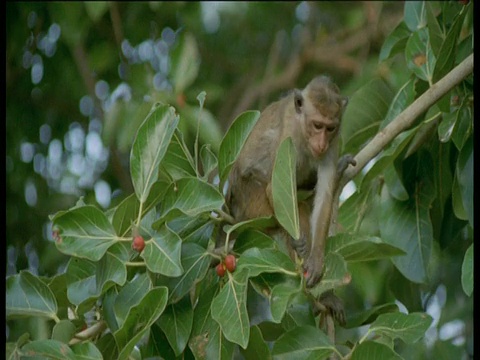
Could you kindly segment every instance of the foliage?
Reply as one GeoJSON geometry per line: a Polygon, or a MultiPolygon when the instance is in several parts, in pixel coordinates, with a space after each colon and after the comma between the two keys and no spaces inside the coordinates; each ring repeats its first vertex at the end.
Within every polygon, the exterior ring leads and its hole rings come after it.
{"type": "MultiPolygon", "coordinates": [[[[68,209],[57,211],[50,217],[56,249],[68,259],[65,271],[51,276],[38,276],[25,269],[6,278],[6,311],[9,324],[23,329],[22,322],[37,318],[45,328],[40,337],[27,333],[8,339],[6,358],[22,357],[116,359],[161,357],[166,358],[271,358],[326,359],[333,354],[354,359],[417,358],[435,355],[439,350],[420,341],[435,323],[427,311],[429,301],[445,283],[471,297],[473,284],[473,76],[468,77],[417,119],[413,127],[397,136],[352,183],[356,191],[340,205],[338,221],[343,228],[328,242],[325,278],[312,292],[306,290],[300,264],[291,260],[281,243],[261,232],[275,220],[268,217],[229,225],[223,190],[228,173],[260,113],[248,110],[238,115],[223,137],[210,111],[204,108],[205,92],[198,96],[199,107],[185,103],[184,94],[200,75],[200,56],[194,35],[186,33],[172,53],[172,90],[155,92],[148,101],[115,102],[105,108],[103,138],[115,149],[129,153],[131,191],[106,210],[97,206],[87,196],[68,209]],[[337,327],[337,342],[332,342],[314,315],[310,299],[332,288],[346,301],[347,321],[345,328],[337,327]],[[232,252],[237,258],[237,268],[219,279],[214,266],[232,252]],[[457,269],[445,269],[442,253],[461,258],[457,269]],[[134,236],[145,238],[145,248],[139,253],[130,247],[134,236]],[[216,249],[217,238],[226,237],[225,245],[216,249]]],[[[473,52],[472,6],[457,3],[405,2],[404,19],[385,40],[379,54],[382,67],[391,65],[391,72],[358,88],[351,98],[342,124],[343,151],[355,153],[429,88],[473,52]],[[392,70],[399,63],[405,65],[403,79],[392,70]]],[[[272,186],[277,219],[294,237],[298,235],[295,182],[295,150],[288,140],[283,143],[276,157],[272,186]]],[[[64,41],[73,48],[86,33],[72,7],[51,7],[64,13],[64,41]]],[[[84,11],[96,22],[107,10],[106,3],[86,3],[84,11]]],[[[448,356],[461,358],[462,348],[450,347],[448,356]]],[[[442,322],[461,316],[450,312],[442,322]]]]}

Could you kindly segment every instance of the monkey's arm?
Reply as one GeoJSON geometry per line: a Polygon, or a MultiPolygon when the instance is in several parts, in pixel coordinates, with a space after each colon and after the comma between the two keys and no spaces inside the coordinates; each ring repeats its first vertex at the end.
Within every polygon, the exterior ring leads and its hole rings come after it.
{"type": "Polygon", "coordinates": [[[312,236],[309,256],[304,263],[304,269],[306,273],[306,283],[307,287],[313,287],[321,280],[323,273],[326,240],[329,234],[329,228],[332,221],[332,215],[334,211],[335,197],[337,193],[341,177],[349,164],[355,165],[355,161],[351,155],[344,155],[338,162],[337,166],[331,166],[334,164],[328,164],[320,168],[324,170],[319,174],[315,197],[314,206],[311,219],[312,236]]]}

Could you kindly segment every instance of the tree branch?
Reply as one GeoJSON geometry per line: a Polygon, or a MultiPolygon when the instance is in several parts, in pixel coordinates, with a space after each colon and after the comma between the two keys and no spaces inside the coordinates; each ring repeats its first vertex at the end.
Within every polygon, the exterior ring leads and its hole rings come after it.
{"type": "Polygon", "coordinates": [[[344,185],[361,171],[367,163],[383,150],[394,138],[411,126],[419,115],[426,111],[436,102],[449,91],[461,82],[465,78],[473,72],[473,53],[453,69],[444,77],[434,84],[383,129],[355,156],[356,166],[349,166],[343,176],[340,185],[340,191],[344,185]]]}

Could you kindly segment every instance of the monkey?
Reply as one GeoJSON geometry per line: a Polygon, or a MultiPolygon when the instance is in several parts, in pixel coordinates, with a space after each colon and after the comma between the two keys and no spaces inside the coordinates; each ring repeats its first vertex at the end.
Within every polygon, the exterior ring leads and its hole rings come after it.
{"type": "Polygon", "coordinates": [[[329,230],[336,192],[340,178],[347,166],[354,163],[352,156],[346,156],[339,162],[339,131],[341,118],[348,101],[347,97],[341,96],[338,88],[328,76],[319,76],[312,79],[303,90],[295,89],[283,98],[269,105],[264,109],[242,148],[229,176],[229,186],[226,197],[226,202],[235,221],[239,222],[258,217],[274,215],[271,181],[275,157],[279,146],[285,138],[291,137],[296,150],[296,170],[297,190],[315,190],[314,198],[299,202],[300,237],[298,241],[288,241],[290,256],[295,251],[304,261],[303,265],[306,279],[306,286],[310,288],[317,284],[322,278],[325,245],[329,230]]]}

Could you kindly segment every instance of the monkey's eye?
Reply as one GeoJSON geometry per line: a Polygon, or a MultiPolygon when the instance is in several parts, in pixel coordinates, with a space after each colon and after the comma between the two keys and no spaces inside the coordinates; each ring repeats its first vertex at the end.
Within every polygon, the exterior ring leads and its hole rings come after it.
{"type": "Polygon", "coordinates": [[[332,127],[327,127],[327,131],[331,133],[335,131],[336,129],[336,127],[334,126],[330,126],[332,127]]]}
{"type": "Polygon", "coordinates": [[[314,121],[313,125],[316,130],[322,130],[323,126],[323,124],[321,123],[315,123],[314,121]]]}

